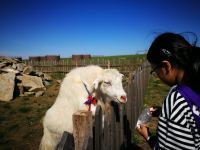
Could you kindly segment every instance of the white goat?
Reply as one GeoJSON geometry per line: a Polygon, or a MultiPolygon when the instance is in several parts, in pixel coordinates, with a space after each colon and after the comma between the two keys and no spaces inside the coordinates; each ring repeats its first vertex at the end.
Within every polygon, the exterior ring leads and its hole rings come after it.
{"type": "MultiPolygon", "coordinates": [[[[97,103],[99,106],[100,104],[103,110],[105,108],[105,104],[111,102],[108,100],[112,100],[118,102],[124,103],[127,101],[126,94],[123,88],[122,83],[122,79],[123,75],[119,73],[116,69],[103,69],[98,66],[85,66],[87,67],[82,67],[74,69],[67,74],[66,75],[61,85],[59,93],[55,102],[50,109],[46,113],[43,122],[44,134],[41,141],[40,146],[40,150],[55,150],[57,145],[60,141],[63,133],[65,131],[72,133],[73,132],[73,128],[72,115],[79,110],[88,110],[89,106],[85,104],[88,97],[90,95],[98,100],[97,103]]],[[[94,116],[96,106],[91,105],[91,111],[94,116]]]]}

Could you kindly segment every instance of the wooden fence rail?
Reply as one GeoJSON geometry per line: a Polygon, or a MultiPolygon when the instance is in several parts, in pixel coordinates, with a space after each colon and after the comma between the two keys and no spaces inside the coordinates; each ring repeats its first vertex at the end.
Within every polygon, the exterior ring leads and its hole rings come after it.
{"type": "Polygon", "coordinates": [[[111,59],[113,60],[105,59],[98,59],[96,60],[83,60],[75,61],[69,60],[51,61],[31,61],[25,60],[24,63],[33,67],[36,71],[40,71],[44,73],[67,73],[72,69],[76,67],[84,66],[89,65],[98,65],[104,68],[115,68],[119,70],[121,72],[126,73],[132,71],[134,71],[138,65],[140,61],[137,63],[136,64],[135,60],[111,59]]]}
{"type": "MultiPolygon", "coordinates": [[[[83,121],[76,126],[76,122],[74,125],[75,129],[73,130],[75,131],[73,136],[69,134],[65,132],[61,141],[57,148],[60,150],[118,150],[123,150],[130,149],[132,142],[132,135],[135,128],[137,119],[143,107],[144,98],[147,88],[149,77],[149,70],[148,63],[144,63],[144,64],[133,72],[130,76],[127,88],[126,90],[128,99],[126,104],[119,104],[112,101],[109,113],[104,114],[104,121],[102,124],[102,110],[100,106],[97,106],[95,116],[95,120],[93,125],[93,129],[91,132],[91,122],[93,122],[91,115],[91,112],[86,111],[81,113],[85,113],[84,117],[88,115],[88,119],[79,119],[82,120],[86,120],[88,121],[83,121]],[[81,133],[82,137],[76,135],[81,133]],[[75,138],[72,140],[73,137],[75,138]]],[[[81,115],[77,116],[81,118],[81,115]]],[[[77,119],[73,119],[74,121],[77,119]]],[[[80,112],[77,113],[80,114],[80,112]]]]}

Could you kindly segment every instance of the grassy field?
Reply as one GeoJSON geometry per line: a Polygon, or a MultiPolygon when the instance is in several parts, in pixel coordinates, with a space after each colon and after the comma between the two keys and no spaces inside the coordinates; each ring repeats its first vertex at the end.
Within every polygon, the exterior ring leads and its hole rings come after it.
{"type": "Polygon", "coordinates": [[[73,63],[82,64],[92,64],[90,63],[95,64],[104,65],[108,63],[108,61],[110,62],[111,66],[116,64],[117,65],[128,65],[133,64],[131,65],[137,66],[141,64],[145,61],[146,61],[146,55],[144,54],[138,54],[134,55],[126,55],[110,56],[94,56],[89,59],[82,59],[78,61],[71,60],[73,59],[71,58],[62,58],[61,60],[67,61],[68,64],[75,64],[73,63]]]}
{"type": "MultiPolygon", "coordinates": [[[[136,54],[132,55],[119,55],[113,56],[115,55],[111,56],[92,56],[91,58],[92,60],[103,59],[127,59],[125,60],[133,59],[137,60],[138,59],[145,59],[146,55],[145,57],[145,54],[136,54]]],[[[72,58],[61,58],[64,59],[69,59],[69,60],[72,58]]]]}

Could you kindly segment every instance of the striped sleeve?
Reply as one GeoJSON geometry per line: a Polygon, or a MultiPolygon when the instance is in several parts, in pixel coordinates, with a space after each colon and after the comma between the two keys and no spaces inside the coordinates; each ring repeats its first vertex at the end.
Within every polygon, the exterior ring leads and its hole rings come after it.
{"type": "Polygon", "coordinates": [[[165,100],[163,105],[161,114],[159,118],[158,126],[157,130],[158,140],[158,144],[159,149],[180,150],[184,149],[189,150],[193,150],[200,149],[200,134],[197,129],[193,115],[191,110],[184,98],[177,91],[173,90],[168,94],[168,95],[165,100]]]}

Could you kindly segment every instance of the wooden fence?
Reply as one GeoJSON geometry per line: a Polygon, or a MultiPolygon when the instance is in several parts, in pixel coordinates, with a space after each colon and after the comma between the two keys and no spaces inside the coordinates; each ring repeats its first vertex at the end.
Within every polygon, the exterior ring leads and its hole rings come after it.
{"type": "Polygon", "coordinates": [[[97,106],[94,124],[93,122],[91,113],[87,111],[83,112],[78,112],[73,116],[74,126],[74,133],[75,134],[71,135],[66,132],[64,132],[62,140],[58,146],[57,150],[94,150],[120,150],[133,149],[132,136],[136,125],[137,119],[143,108],[144,97],[146,92],[149,78],[149,70],[148,63],[144,63],[142,66],[137,69],[130,75],[128,85],[126,90],[127,94],[127,99],[128,99],[126,104],[119,104],[114,102],[112,103],[108,113],[104,115],[104,123],[102,123],[102,111],[100,106],[97,106]],[[91,127],[92,123],[93,123],[93,127],[91,127]]]}
{"type": "Polygon", "coordinates": [[[134,71],[138,65],[138,64],[142,64],[140,63],[145,60],[141,59],[139,60],[129,59],[90,59],[92,60],[88,59],[84,60],[74,61],[70,59],[62,59],[64,60],[56,61],[31,61],[25,60],[24,63],[33,67],[36,71],[40,71],[44,73],[61,73],[65,74],[69,72],[72,69],[76,67],[84,66],[93,64],[94,65],[98,65],[104,68],[115,68],[119,70],[120,72],[125,73],[129,73],[130,71],[134,71]]]}

